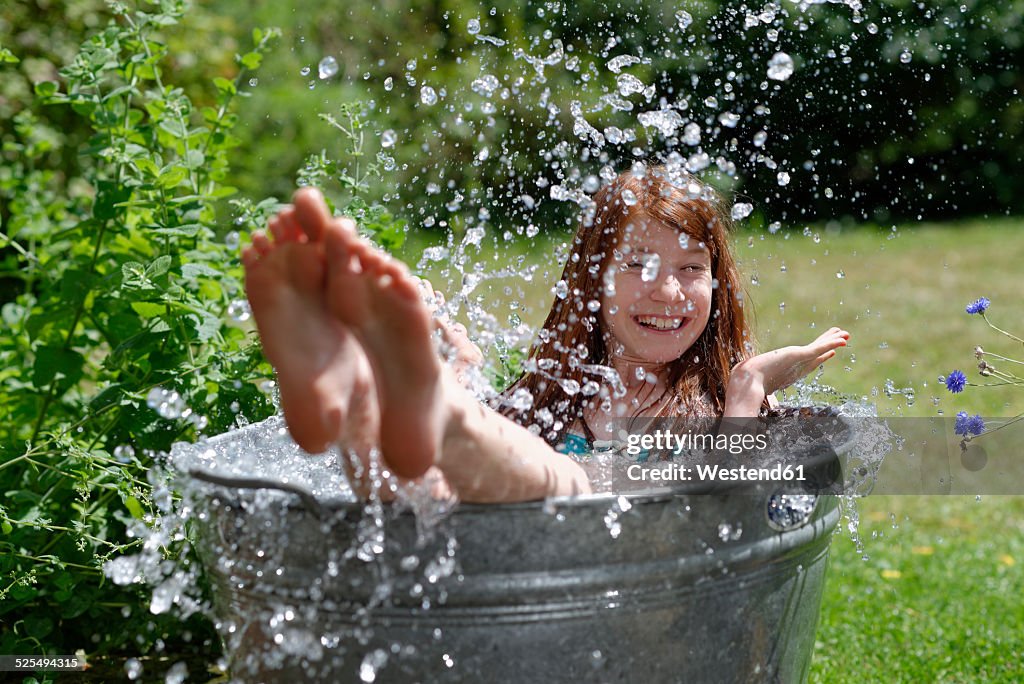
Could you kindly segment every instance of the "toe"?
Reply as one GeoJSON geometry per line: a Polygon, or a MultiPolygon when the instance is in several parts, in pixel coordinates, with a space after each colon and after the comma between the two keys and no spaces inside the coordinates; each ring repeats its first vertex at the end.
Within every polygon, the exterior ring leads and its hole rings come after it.
{"type": "Polygon", "coordinates": [[[300,188],[295,194],[293,199],[299,227],[310,241],[322,241],[326,227],[331,223],[332,218],[322,194],[317,188],[300,188]]]}
{"type": "Polygon", "coordinates": [[[276,241],[282,241],[286,239],[284,228],[280,216],[273,216],[268,222],[268,229],[269,231],[276,241]]]}
{"type": "Polygon", "coordinates": [[[251,268],[258,262],[260,255],[253,246],[246,246],[242,251],[241,258],[243,265],[247,268],[251,268]]]}
{"type": "Polygon", "coordinates": [[[271,252],[273,248],[273,246],[271,242],[263,232],[257,232],[252,235],[252,246],[260,256],[265,256],[271,252]]]}

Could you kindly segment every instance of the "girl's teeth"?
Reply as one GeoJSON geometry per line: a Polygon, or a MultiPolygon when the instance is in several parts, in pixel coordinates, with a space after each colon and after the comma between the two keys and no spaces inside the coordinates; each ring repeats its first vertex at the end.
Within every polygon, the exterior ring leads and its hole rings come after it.
{"type": "Polygon", "coordinates": [[[639,318],[638,321],[641,325],[661,330],[670,330],[678,328],[682,323],[681,319],[675,319],[669,320],[657,319],[639,318]]]}

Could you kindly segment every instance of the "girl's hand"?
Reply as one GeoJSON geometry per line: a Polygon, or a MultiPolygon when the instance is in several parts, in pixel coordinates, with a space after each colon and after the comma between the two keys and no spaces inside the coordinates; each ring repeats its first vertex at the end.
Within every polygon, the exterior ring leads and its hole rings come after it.
{"type": "Polygon", "coordinates": [[[484,362],[484,356],[479,347],[470,340],[466,327],[460,323],[452,323],[447,314],[438,312],[445,302],[443,294],[433,289],[432,285],[428,280],[420,278],[420,287],[423,293],[425,303],[434,315],[435,327],[441,331],[444,341],[450,348],[450,360],[453,368],[461,381],[466,370],[472,367],[481,368],[484,362]]]}
{"type": "Polygon", "coordinates": [[[789,386],[807,375],[820,365],[836,355],[836,349],[847,345],[850,335],[847,331],[834,326],[809,344],[801,346],[789,346],[767,352],[751,358],[739,364],[734,368],[733,373],[747,373],[760,380],[767,395],[789,386]]]}
{"type": "Polygon", "coordinates": [[[725,417],[752,417],[757,415],[765,397],[794,383],[834,356],[838,347],[846,346],[851,334],[840,328],[834,326],[809,344],[801,346],[789,346],[764,353],[741,362],[733,369],[726,397],[725,417]]]}

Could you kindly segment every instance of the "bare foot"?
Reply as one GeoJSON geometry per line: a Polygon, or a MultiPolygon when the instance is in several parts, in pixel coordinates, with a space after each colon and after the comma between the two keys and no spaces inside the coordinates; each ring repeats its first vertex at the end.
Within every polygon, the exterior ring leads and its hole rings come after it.
{"type": "Polygon", "coordinates": [[[434,325],[430,311],[422,299],[419,285],[403,265],[358,238],[352,223],[344,220],[330,223],[325,230],[324,241],[327,266],[327,305],[340,321],[357,335],[372,366],[380,409],[380,444],[384,459],[393,472],[404,478],[418,478],[437,462],[448,415],[442,388],[442,367],[431,336],[434,325]]]}
{"type": "Polygon", "coordinates": [[[314,453],[324,451],[342,436],[349,418],[353,396],[365,395],[372,390],[372,374],[359,343],[327,309],[325,295],[326,274],[322,244],[308,240],[298,221],[299,216],[307,219],[308,201],[297,196],[298,208],[284,210],[268,224],[274,240],[261,233],[253,235],[253,244],[245,249],[242,256],[246,274],[246,291],[267,357],[277,371],[285,418],[293,438],[304,450],[314,453]]]}

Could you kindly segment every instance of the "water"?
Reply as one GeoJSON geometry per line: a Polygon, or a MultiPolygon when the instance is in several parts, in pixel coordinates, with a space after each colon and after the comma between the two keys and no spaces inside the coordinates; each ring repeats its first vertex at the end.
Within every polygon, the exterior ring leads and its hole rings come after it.
{"type": "Polygon", "coordinates": [[[328,79],[334,76],[338,73],[339,67],[338,63],[335,57],[331,56],[326,56],[318,63],[318,77],[322,80],[328,79]]]}

